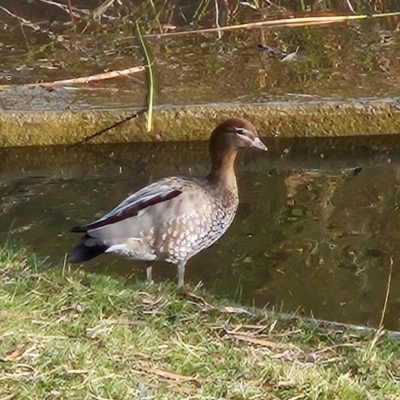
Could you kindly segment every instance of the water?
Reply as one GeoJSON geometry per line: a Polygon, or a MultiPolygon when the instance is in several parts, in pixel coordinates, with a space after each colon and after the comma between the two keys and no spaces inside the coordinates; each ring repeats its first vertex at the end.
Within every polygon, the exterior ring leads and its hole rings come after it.
{"type": "MultiPolygon", "coordinates": [[[[337,139],[267,140],[270,151],[267,155],[255,151],[241,154],[237,164],[241,202],[234,224],[217,244],[188,261],[186,280],[194,285],[201,280],[208,289],[226,298],[237,298],[244,304],[270,307],[337,321],[378,326],[387,286],[391,258],[394,264],[385,328],[399,329],[400,306],[399,242],[400,236],[400,168],[399,145],[393,137],[379,137],[337,139]]],[[[160,144],[129,144],[96,146],[0,149],[0,195],[0,239],[12,238],[43,257],[49,257],[55,268],[60,268],[65,254],[79,239],[79,235],[69,233],[70,227],[96,219],[129,194],[156,179],[173,174],[199,176],[208,171],[207,143],[166,143],[160,144]]],[[[86,269],[100,273],[125,276],[131,279],[145,280],[144,264],[108,255],[84,264],[86,269]]],[[[175,279],[176,269],[173,265],[158,263],[154,269],[155,280],[175,279]]]]}
{"type": "MultiPolygon", "coordinates": [[[[277,101],[309,101],[371,99],[394,101],[400,98],[399,50],[400,37],[398,16],[329,26],[263,29],[227,32],[219,40],[217,34],[187,35],[171,38],[146,37],[147,45],[152,56],[155,85],[155,104],[160,106],[220,103],[265,103],[277,101]],[[258,50],[258,45],[266,45],[278,51],[290,53],[299,48],[299,55],[307,57],[308,62],[284,62],[258,50]]],[[[157,34],[167,26],[174,25],[177,31],[215,27],[215,2],[208,2],[204,15],[196,17],[196,10],[201,2],[186,1],[156,2],[154,13],[148,0],[118,3],[108,9],[106,18],[95,20],[83,14],[71,24],[68,13],[47,3],[3,0],[2,5],[17,15],[38,25],[39,29],[20,24],[16,19],[1,11],[0,16],[2,62],[0,66],[0,84],[23,84],[88,76],[111,70],[119,70],[145,64],[142,51],[133,35],[136,17],[140,14],[143,33],[157,34]]],[[[147,82],[143,73],[77,86],[69,90],[70,99],[47,95],[53,100],[38,105],[44,109],[95,108],[141,107],[146,104],[147,82]]],[[[311,12],[327,11],[340,13],[347,12],[344,2],[330,2],[327,9],[318,1],[299,2],[293,0],[282,2],[281,7],[263,2],[255,10],[244,2],[237,5],[220,5],[220,26],[261,21],[277,17],[302,16],[308,6],[311,12]]],[[[17,101],[10,101],[15,97],[12,91],[0,99],[0,110],[37,109],[31,96],[20,92],[17,101]]],[[[357,14],[399,10],[397,2],[386,0],[384,5],[371,4],[355,5],[357,14]]],[[[92,12],[101,2],[88,0],[74,3],[76,7],[92,12]]]]}

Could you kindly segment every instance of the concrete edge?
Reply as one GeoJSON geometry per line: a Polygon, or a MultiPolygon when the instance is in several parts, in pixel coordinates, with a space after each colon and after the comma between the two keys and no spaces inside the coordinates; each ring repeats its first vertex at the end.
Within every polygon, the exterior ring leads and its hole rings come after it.
{"type": "MultiPolygon", "coordinates": [[[[95,143],[206,140],[214,126],[227,117],[234,116],[246,118],[255,124],[261,136],[298,137],[324,137],[393,134],[400,133],[400,105],[395,102],[372,101],[368,102],[354,102],[291,103],[256,105],[214,105],[170,107],[160,107],[154,111],[155,124],[153,133],[146,133],[144,116],[126,123],[105,133],[90,142],[95,143]]],[[[0,147],[22,146],[64,145],[76,143],[98,131],[130,115],[136,110],[107,110],[55,111],[28,112],[10,111],[0,113],[0,147]]]]}

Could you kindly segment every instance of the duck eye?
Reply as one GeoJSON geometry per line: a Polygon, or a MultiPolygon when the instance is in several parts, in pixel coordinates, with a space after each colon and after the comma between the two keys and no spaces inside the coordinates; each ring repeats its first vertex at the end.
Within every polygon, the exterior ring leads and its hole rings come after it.
{"type": "Polygon", "coordinates": [[[237,134],[242,135],[246,134],[245,133],[245,130],[242,128],[238,128],[236,127],[235,129],[237,134]]]}

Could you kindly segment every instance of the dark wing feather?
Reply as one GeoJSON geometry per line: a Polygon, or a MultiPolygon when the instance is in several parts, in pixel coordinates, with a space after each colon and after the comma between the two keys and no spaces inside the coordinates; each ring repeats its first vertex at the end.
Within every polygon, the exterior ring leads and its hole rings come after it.
{"type": "Polygon", "coordinates": [[[182,192],[181,190],[167,185],[161,182],[157,182],[138,191],[130,196],[114,208],[113,210],[106,214],[98,220],[86,225],[77,226],[71,229],[71,232],[86,232],[89,230],[100,228],[137,215],[142,210],[153,205],[164,202],[179,196],[182,192]]]}
{"type": "Polygon", "coordinates": [[[67,261],[71,263],[79,263],[90,260],[102,254],[107,250],[108,246],[101,243],[97,243],[93,241],[87,234],[82,238],[82,242],[73,248],[68,254],[67,261]],[[91,244],[87,246],[87,241],[89,241],[92,240],[91,244]]]}

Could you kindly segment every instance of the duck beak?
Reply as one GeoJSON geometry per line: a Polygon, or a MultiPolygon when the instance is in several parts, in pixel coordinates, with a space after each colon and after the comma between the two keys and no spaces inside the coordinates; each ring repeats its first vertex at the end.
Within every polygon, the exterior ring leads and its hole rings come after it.
{"type": "Polygon", "coordinates": [[[265,145],[260,139],[261,138],[256,137],[252,144],[252,148],[253,147],[257,148],[261,150],[268,151],[268,149],[265,145]]]}

